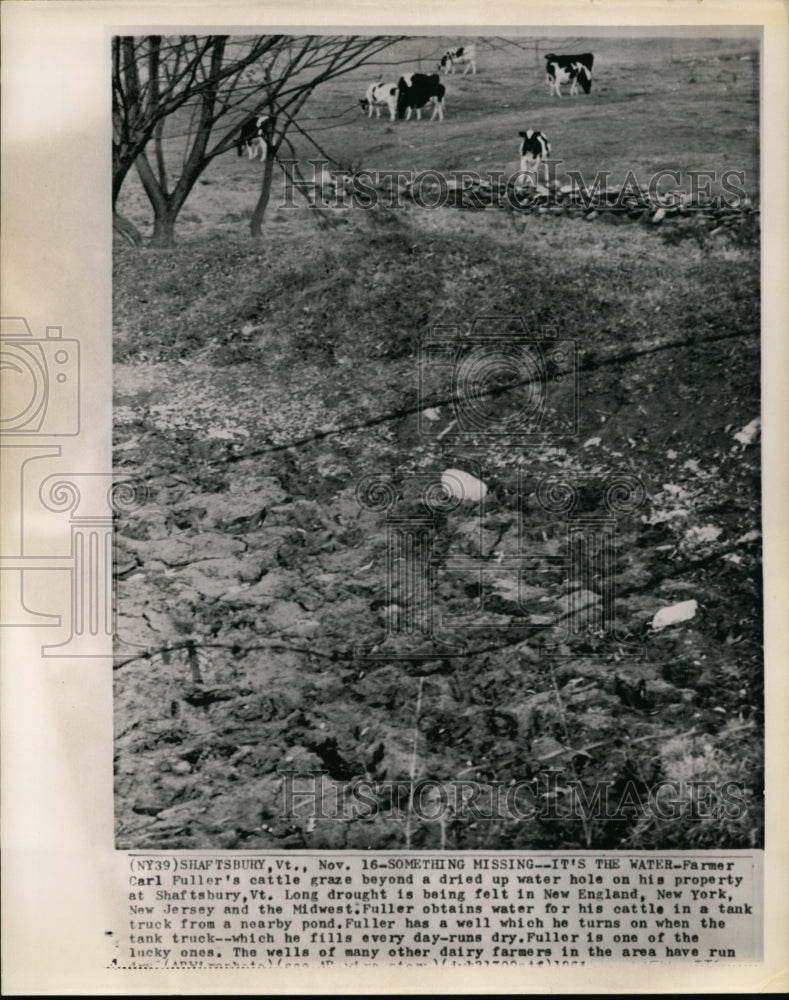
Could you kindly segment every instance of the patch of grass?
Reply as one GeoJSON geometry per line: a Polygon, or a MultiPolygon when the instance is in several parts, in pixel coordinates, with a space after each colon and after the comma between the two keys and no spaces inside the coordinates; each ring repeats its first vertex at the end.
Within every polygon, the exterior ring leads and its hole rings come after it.
{"type": "MultiPolygon", "coordinates": [[[[680,229],[651,230],[633,225],[602,227],[573,218],[528,219],[512,227],[491,227],[488,212],[477,215],[450,211],[411,213],[407,224],[369,229],[361,211],[343,231],[312,231],[310,243],[279,233],[261,248],[239,237],[218,236],[210,242],[183,244],[171,256],[164,276],[158,256],[121,247],[118,252],[115,287],[116,357],[123,360],[141,352],[163,358],[185,357],[210,343],[225,343],[249,323],[264,323],[276,332],[281,347],[295,358],[309,356],[393,359],[412,356],[421,337],[436,325],[457,324],[465,328],[474,316],[525,316],[535,328],[552,328],[564,337],[581,335],[584,349],[605,348],[625,335],[627,340],[693,333],[699,323],[720,329],[755,328],[751,289],[757,273],[757,261],[708,256],[705,243],[663,235],[680,229]]],[[[753,238],[743,233],[741,247],[753,238]]],[[[216,361],[232,361],[232,354],[216,361]]]]}

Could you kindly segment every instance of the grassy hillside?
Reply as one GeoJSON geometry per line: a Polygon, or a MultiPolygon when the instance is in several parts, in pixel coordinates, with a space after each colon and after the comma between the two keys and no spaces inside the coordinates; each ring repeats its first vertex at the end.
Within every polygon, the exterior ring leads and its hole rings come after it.
{"type": "MultiPolygon", "coordinates": [[[[446,76],[446,119],[442,122],[399,122],[393,127],[385,117],[367,120],[357,105],[371,79],[395,77],[419,66],[432,73],[436,59],[453,40],[424,38],[398,44],[386,63],[361,69],[317,88],[298,120],[330,157],[345,167],[375,169],[514,171],[519,167],[518,131],[536,127],[549,137],[560,181],[568,169],[577,170],[591,182],[598,171],[611,171],[612,183],[621,182],[630,169],[644,183],[659,169],[696,170],[745,171],[745,188],[752,199],[758,199],[759,63],[754,43],[746,40],[577,38],[573,48],[566,41],[541,39],[538,52],[505,42],[478,40],[478,76],[446,76]],[[545,81],[544,56],[545,51],[595,51],[594,88],[589,96],[550,98],[545,81]]],[[[233,150],[215,159],[188,201],[179,228],[182,238],[201,235],[207,226],[235,230],[255,204],[260,182],[261,163],[238,158],[233,150]]],[[[145,232],[153,216],[135,175],[129,177],[118,207],[145,232]]],[[[176,176],[189,119],[186,114],[167,120],[169,171],[176,176]]],[[[306,160],[322,154],[295,131],[291,134],[297,158],[306,160]]],[[[282,201],[280,170],[272,205],[282,201]]]]}
{"type": "MultiPolygon", "coordinates": [[[[114,249],[115,467],[148,481],[149,503],[118,521],[119,660],[116,666],[116,830],[120,847],[460,849],[755,847],[762,843],[762,687],[759,439],[741,433],[761,411],[758,217],[732,228],[676,219],[659,225],[625,218],[460,210],[330,211],[333,225],[320,229],[311,210],[270,207],[263,241],[251,244],[244,231],[260,168],[233,155],[216,162],[188,202],[174,251],[114,249]],[[547,389],[545,435],[454,440],[451,387],[432,371],[419,396],[419,344],[443,325],[465,332],[477,316],[526,320],[531,338],[557,337],[577,347],[578,427],[551,426],[550,410],[574,384],[569,369],[547,389]],[[434,520],[434,600],[438,617],[488,612],[485,625],[464,631],[465,655],[410,656],[405,636],[385,636],[392,606],[408,608],[407,596],[386,586],[386,516],[361,508],[356,489],[370,474],[391,477],[412,514],[414,484],[449,467],[479,475],[489,489],[483,508],[468,503],[434,520]],[[607,578],[601,571],[581,579],[555,559],[567,551],[567,520],[540,505],[540,482],[555,476],[577,488],[579,517],[603,517],[605,484],[616,474],[640,479],[644,502],[616,519],[615,639],[566,632],[579,609],[601,610],[607,578]],[[554,814],[482,819],[456,814],[430,820],[409,807],[410,783],[426,779],[494,785],[533,780],[554,814]],[[404,797],[379,795],[377,815],[326,819],[284,811],[281,771],[324,771],[327,782],[400,782],[404,797]],[[673,819],[634,806],[613,816],[573,812],[574,795],[605,787],[614,806],[627,794],[643,801],[664,782],[674,782],[678,807],[673,819]],[[658,610],[695,599],[696,615],[660,631],[649,627],[658,610]],[[514,582],[506,566],[525,546],[533,561],[514,582]],[[698,781],[713,785],[711,810],[698,809],[698,781]]],[[[584,40],[601,62],[591,99],[550,101],[522,51],[481,48],[480,75],[455,82],[445,123],[358,121],[328,132],[337,154],[372,166],[503,167],[513,156],[513,133],[533,123],[586,169],[679,164],[750,169],[757,161],[753,68],[745,43],[697,43],[696,53],[720,62],[686,63],[690,42],[663,42],[584,40]]],[[[338,81],[309,107],[321,115],[356,99],[364,80],[338,81]]],[[[490,411],[503,419],[524,404],[520,390],[497,391],[490,411]]],[[[142,226],[146,208],[130,185],[125,210],[142,226]]]]}

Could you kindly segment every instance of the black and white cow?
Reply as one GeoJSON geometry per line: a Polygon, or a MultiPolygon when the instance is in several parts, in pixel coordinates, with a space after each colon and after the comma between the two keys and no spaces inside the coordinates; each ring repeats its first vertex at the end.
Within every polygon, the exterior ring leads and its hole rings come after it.
{"type": "Polygon", "coordinates": [[[545,56],[546,62],[546,80],[549,86],[551,96],[561,96],[561,83],[571,83],[570,95],[574,96],[577,92],[579,84],[584,93],[589,94],[591,90],[592,80],[592,70],[594,57],[591,52],[578,55],[559,55],[549,54],[545,56]]]}
{"type": "Polygon", "coordinates": [[[259,155],[261,160],[265,160],[267,149],[267,140],[269,128],[269,116],[259,114],[250,116],[243,124],[236,145],[238,156],[242,156],[245,150],[250,159],[254,159],[259,155]]]}
{"type": "Polygon", "coordinates": [[[421,120],[421,111],[427,104],[433,104],[432,121],[438,116],[443,121],[445,88],[437,73],[429,75],[418,73],[409,73],[401,76],[398,82],[397,117],[403,119],[410,120],[412,110],[416,110],[417,120],[421,120]]]}
{"type": "Polygon", "coordinates": [[[380,108],[384,106],[388,107],[391,121],[395,119],[397,105],[398,87],[397,83],[388,83],[378,82],[370,85],[364,98],[359,101],[363,113],[366,110],[370,119],[375,109],[376,118],[380,118],[380,108]]]}
{"type": "MultiPolygon", "coordinates": [[[[528,129],[518,133],[522,140],[520,144],[520,168],[521,174],[531,175],[535,184],[539,182],[539,170],[541,163],[545,170],[546,182],[548,178],[548,167],[545,161],[549,158],[551,150],[550,144],[546,136],[538,130],[528,129]]],[[[525,186],[525,178],[521,177],[521,186],[525,186]]]]}
{"type": "Polygon", "coordinates": [[[477,73],[476,64],[476,53],[475,46],[472,44],[466,46],[462,46],[454,50],[448,50],[442,57],[438,65],[439,72],[450,73],[454,74],[455,70],[455,64],[465,64],[463,73],[464,77],[470,68],[473,74],[477,73]]]}

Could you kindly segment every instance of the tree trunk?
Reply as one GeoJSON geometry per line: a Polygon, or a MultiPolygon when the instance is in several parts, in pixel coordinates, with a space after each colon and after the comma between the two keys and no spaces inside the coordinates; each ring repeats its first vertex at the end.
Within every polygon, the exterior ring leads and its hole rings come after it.
{"type": "Polygon", "coordinates": [[[270,199],[275,158],[275,153],[270,144],[267,144],[266,156],[263,165],[263,175],[261,185],[261,192],[250,221],[250,234],[253,239],[260,239],[262,235],[262,223],[265,212],[270,199]]]}
{"type": "Polygon", "coordinates": [[[167,204],[166,209],[155,208],[153,235],[150,244],[153,247],[168,249],[175,246],[175,227],[178,211],[167,204]]]}
{"type": "MultiPolygon", "coordinates": [[[[227,61],[225,57],[231,36],[222,35],[118,37],[112,41],[113,208],[131,167],[136,165],[156,217],[154,245],[172,244],[172,221],[183,206],[201,173],[215,156],[234,149],[242,123],[237,120],[245,98],[255,99],[258,113],[278,111],[288,117],[279,141],[317,86],[359,67],[399,40],[402,36],[341,37],[303,36],[298,40],[280,34],[256,38],[245,53],[231,40],[227,61]],[[184,139],[180,168],[174,156],[170,169],[181,169],[171,192],[162,151],[162,140],[184,139]],[[186,127],[186,135],[171,135],[166,123],[177,111],[190,110],[189,124],[179,119],[178,129],[186,127]],[[211,134],[221,119],[235,122],[209,150],[211,134]],[[263,71],[263,82],[242,76],[246,69],[263,71]],[[145,157],[151,138],[155,143],[150,164],[145,157]],[[169,202],[169,208],[158,207],[160,201],[169,202]]],[[[251,226],[254,238],[259,236],[270,193],[274,163],[264,161],[262,188],[251,226]]],[[[301,126],[295,126],[313,143],[301,126]]]]}
{"type": "Polygon", "coordinates": [[[154,228],[150,246],[162,248],[172,248],[175,244],[175,224],[182,205],[181,201],[163,189],[152,169],[145,153],[141,153],[138,157],[135,164],[141,181],[154,211],[154,228]]]}
{"type": "Polygon", "coordinates": [[[113,230],[133,245],[138,246],[142,246],[143,240],[139,231],[133,223],[115,211],[113,214],[113,230]]]}

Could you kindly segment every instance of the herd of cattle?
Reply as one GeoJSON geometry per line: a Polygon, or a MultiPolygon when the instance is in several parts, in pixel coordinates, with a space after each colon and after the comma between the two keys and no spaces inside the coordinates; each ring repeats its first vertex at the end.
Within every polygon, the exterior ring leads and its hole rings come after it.
{"type": "MultiPolygon", "coordinates": [[[[432,120],[436,118],[443,119],[446,87],[441,83],[440,74],[454,73],[456,65],[464,65],[463,76],[470,70],[476,75],[476,46],[470,45],[447,51],[442,57],[438,65],[438,73],[431,74],[413,73],[403,74],[397,82],[376,82],[371,84],[360,104],[363,112],[380,118],[381,108],[387,108],[392,122],[397,118],[409,120],[412,112],[416,110],[417,120],[421,120],[421,111],[428,106],[433,106],[432,120]]],[[[545,56],[546,64],[546,79],[552,96],[561,96],[561,84],[570,84],[570,96],[577,94],[579,86],[586,95],[591,91],[594,56],[590,53],[557,56],[551,53],[545,56]]]]}
{"type": "MultiPolygon", "coordinates": [[[[388,109],[391,122],[397,119],[410,120],[413,111],[419,121],[423,110],[432,108],[431,120],[444,118],[446,88],[441,81],[441,74],[454,74],[456,66],[463,65],[463,76],[470,70],[475,75],[477,70],[475,45],[467,45],[445,52],[437,66],[438,72],[431,74],[415,72],[401,75],[397,83],[378,81],[370,84],[364,97],[359,102],[362,110],[370,119],[374,113],[379,119],[382,107],[388,109]]],[[[551,96],[561,97],[561,85],[570,84],[570,96],[577,95],[579,87],[586,95],[591,92],[594,57],[592,53],[573,55],[556,55],[552,53],[546,56],[546,80],[551,96]]],[[[243,124],[236,146],[240,157],[245,151],[250,159],[265,159],[270,122],[268,114],[251,115],[243,124]]],[[[534,128],[519,132],[521,172],[537,177],[540,167],[550,155],[550,145],[545,135],[534,128]]]]}

